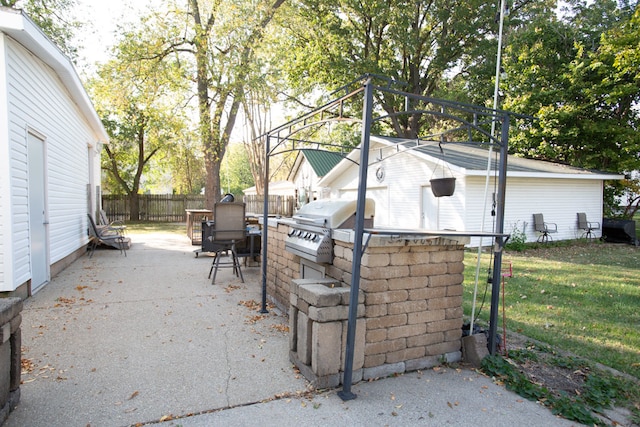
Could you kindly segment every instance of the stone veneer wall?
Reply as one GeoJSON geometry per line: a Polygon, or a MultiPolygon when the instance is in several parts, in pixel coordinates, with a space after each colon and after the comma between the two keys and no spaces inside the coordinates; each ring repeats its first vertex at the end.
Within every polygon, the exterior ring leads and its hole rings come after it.
{"type": "Polygon", "coordinates": [[[300,278],[300,257],[297,256],[285,250],[285,242],[289,228],[288,224],[277,220],[270,220],[269,223],[267,247],[268,258],[267,263],[267,293],[271,301],[277,305],[283,312],[288,312],[289,308],[289,301],[290,287],[293,280],[300,278]]]}
{"type": "Polygon", "coordinates": [[[22,300],[19,298],[10,297],[12,298],[0,298],[0,426],[8,419],[9,414],[19,402],[20,396],[21,364],[21,312],[23,307],[22,300]]]}
{"type": "MultiPolygon", "coordinates": [[[[443,238],[411,239],[378,238],[374,237],[363,256],[361,266],[360,290],[365,294],[365,319],[366,323],[364,373],[364,380],[387,374],[422,369],[440,364],[444,360],[450,362],[460,360],[463,317],[462,301],[464,245],[443,238]],[[381,372],[373,367],[386,366],[381,372]]],[[[341,280],[349,284],[351,280],[351,266],[353,254],[353,244],[336,240],[334,261],[333,266],[343,272],[341,280]]]]}
{"type": "MultiPolygon", "coordinates": [[[[366,327],[364,353],[364,380],[371,378],[436,366],[444,360],[451,362],[461,360],[461,343],[463,316],[462,310],[464,242],[439,237],[421,238],[407,238],[372,236],[362,259],[360,289],[365,295],[365,316],[366,327]]],[[[299,279],[299,257],[285,251],[284,244],[289,227],[287,223],[270,224],[269,232],[267,289],[270,296],[281,308],[288,308],[290,285],[293,279],[299,279]]],[[[328,277],[350,285],[353,254],[353,230],[335,230],[333,236],[335,241],[333,265],[326,265],[328,277]]]]}

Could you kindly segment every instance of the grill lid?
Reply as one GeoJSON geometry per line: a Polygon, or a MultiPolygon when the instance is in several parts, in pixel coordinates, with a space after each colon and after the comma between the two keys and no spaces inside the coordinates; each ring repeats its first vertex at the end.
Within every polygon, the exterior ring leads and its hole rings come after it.
{"type": "MultiPolygon", "coordinates": [[[[357,200],[335,199],[323,199],[311,202],[302,206],[293,218],[297,222],[305,224],[309,224],[328,227],[329,228],[341,228],[346,222],[354,217],[356,212],[357,204],[357,200]]],[[[372,199],[366,198],[364,219],[372,219],[375,213],[375,205],[372,199]]]]}

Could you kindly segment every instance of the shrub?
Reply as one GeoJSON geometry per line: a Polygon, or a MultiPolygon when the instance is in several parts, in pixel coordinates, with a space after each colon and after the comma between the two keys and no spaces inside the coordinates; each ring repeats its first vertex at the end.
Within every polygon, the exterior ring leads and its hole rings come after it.
{"type": "Polygon", "coordinates": [[[524,251],[526,247],[526,231],[525,233],[527,223],[523,221],[522,228],[520,228],[519,221],[517,221],[512,225],[512,229],[509,240],[505,246],[506,249],[515,251],[520,252],[524,251]]]}

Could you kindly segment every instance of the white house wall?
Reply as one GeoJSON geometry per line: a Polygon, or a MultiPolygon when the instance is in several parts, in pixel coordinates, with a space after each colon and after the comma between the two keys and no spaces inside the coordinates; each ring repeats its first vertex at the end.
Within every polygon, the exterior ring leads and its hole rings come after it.
{"type": "MultiPolygon", "coordinates": [[[[11,195],[9,178],[5,173],[0,179],[0,290],[3,283],[12,282],[11,269],[6,266],[11,264],[11,258],[10,254],[12,254],[10,224],[11,214],[10,201],[11,195]]],[[[9,164],[8,125],[8,103],[6,90],[0,90],[0,171],[9,171],[9,164]]],[[[5,40],[4,34],[0,33],[0,88],[5,87],[6,77],[6,62],[5,58],[6,52],[4,40],[5,40]]]]}
{"type": "MultiPolygon", "coordinates": [[[[536,241],[539,235],[533,229],[533,213],[542,213],[546,222],[557,224],[558,232],[550,236],[555,240],[575,239],[581,237],[583,231],[577,230],[577,212],[585,212],[589,221],[602,223],[602,202],[603,192],[601,180],[572,179],[522,178],[508,177],[506,194],[504,232],[511,233],[515,229],[525,231],[528,242],[536,241]]],[[[466,222],[468,230],[481,230],[483,199],[485,181],[484,177],[467,177],[467,215],[466,222]]],[[[490,179],[489,198],[485,223],[485,230],[492,230],[491,200],[494,189],[494,179],[490,179]]],[[[478,246],[479,238],[471,239],[471,246],[478,246]]],[[[600,237],[601,229],[595,234],[600,237]]]]}
{"type": "Polygon", "coordinates": [[[436,202],[438,206],[438,230],[470,230],[465,227],[467,218],[469,205],[467,197],[468,191],[464,177],[456,177],[456,185],[454,194],[451,196],[437,198],[431,194],[430,195],[436,202]]]}
{"type": "Polygon", "coordinates": [[[297,174],[295,176],[293,181],[294,187],[298,193],[298,203],[301,205],[307,203],[307,200],[301,200],[304,199],[309,198],[310,201],[319,196],[320,190],[317,185],[319,178],[308,161],[303,160],[297,174]]]}
{"type": "Polygon", "coordinates": [[[32,130],[45,138],[45,172],[48,221],[49,262],[53,264],[87,243],[86,225],[87,201],[87,187],[89,183],[89,144],[95,143],[95,137],[76,105],[55,73],[44,63],[11,39],[5,38],[6,43],[7,89],[9,120],[10,171],[11,193],[12,262],[13,274],[12,283],[3,282],[5,287],[10,286],[11,290],[30,279],[28,188],[27,157],[27,131],[32,130]]]}
{"type": "MultiPolygon", "coordinates": [[[[542,213],[546,222],[557,223],[558,232],[552,237],[559,240],[580,238],[582,232],[577,227],[577,212],[586,212],[588,220],[602,223],[602,210],[603,190],[602,181],[598,180],[564,179],[546,179],[530,180],[507,179],[507,192],[505,230],[511,231],[508,220],[512,223],[516,221],[527,222],[526,232],[528,240],[532,241],[539,238],[533,227],[533,213],[542,213]]],[[[599,236],[601,232],[595,232],[599,236]]]]}
{"type": "MultiPolygon", "coordinates": [[[[421,211],[425,203],[424,197],[429,197],[428,203],[435,203],[436,220],[429,222],[437,226],[427,228],[473,231],[495,231],[494,218],[491,214],[493,194],[496,190],[494,176],[490,179],[484,226],[483,217],[485,177],[464,175],[453,171],[457,179],[455,194],[450,197],[435,198],[429,190],[433,164],[405,153],[390,156],[386,153],[379,153],[379,148],[371,149],[367,183],[367,196],[376,202],[375,227],[422,228],[421,211]],[[384,170],[384,180],[376,180],[376,172],[381,165],[384,170]],[[379,163],[375,161],[376,157],[385,158],[379,163]]],[[[553,240],[575,239],[582,236],[582,231],[577,229],[577,212],[585,212],[590,221],[602,223],[602,203],[603,191],[601,179],[586,179],[582,176],[561,178],[551,178],[540,173],[538,177],[508,176],[506,198],[504,232],[511,233],[515,227],[519,230],[524,230],[528,241],[537,241],[538,235],[533,228],[533,213],[543,213],[546,221],[558,224],[558,232],[552,235],[553,240]]],[[[347,163],[339,164],[333,181],[323,183],[331,187],[331,198],[357,198],[359,167],[347,163]]],[[[481,243],[479,238],[473,237],[469,246],[476,246],[481,243]]],[[[492,240],[484,237],[482,245],[492,245],[492,240]]]]}
{"type": "MultiPolygon", "coordinates": [[[[376,212],[374,223],[376,227],[414,228],[422,228],[422,216],[423,197],[430,197],[429,203],[434,203],[437,207],[437,219],[431,222],[437,224],[437,229],[464,229],[465,213],[465,184],[464,179],[457,178],[455,194],[451,197],[436,198],[430,191],[423,191],[424,188],[430,188],[430,181],[433,176],[433,164],[423,161],[419,161],[409,153],[391,154],[397,151],[386,147],[381,154],[378,147],[371,150],[367,181],[367,197],[375,200],[376,212]],[[376,175],[381,167],[384,172],[384,177],[381,182],[376,175]],[[376,156],[384,158],[383,162],[376,162],[376,156]]],[[[355,199],[357,195],[359,176],[358,167],[347,165],[347,169],[330,184],[332,198],[348,198],[355,199]]]]}

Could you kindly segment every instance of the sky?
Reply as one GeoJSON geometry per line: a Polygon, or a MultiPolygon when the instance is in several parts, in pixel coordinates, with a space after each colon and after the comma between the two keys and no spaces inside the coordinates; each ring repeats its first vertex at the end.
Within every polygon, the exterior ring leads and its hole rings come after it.
{"type": "Polygon", "coordinates": [[[84,28],[77,34],[78,44],[83,46],[79,52],[78,64],[81,69],[92,66],[97,61],[106,61],[108,57],[108,52],[115,42],[118,24],[138,21],[138,15],[154,4],[158,4],[158,0],[78,0],[78,6],[76,10],[76,19],[84,23],[84,28]]]}

